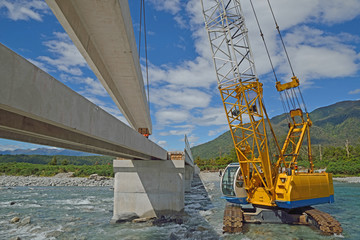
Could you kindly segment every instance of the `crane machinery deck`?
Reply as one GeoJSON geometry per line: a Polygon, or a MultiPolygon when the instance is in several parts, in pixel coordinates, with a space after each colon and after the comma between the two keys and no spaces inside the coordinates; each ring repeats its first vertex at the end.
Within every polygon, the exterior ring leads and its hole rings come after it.
{"type": "Polygon", "coordinates": [[[277,76],[256,13],[252,0],[249,0],[274,73],[276,89],[280,94],[287,117],[289,130],[285,140],[281,148],[276,137],[265,108],[263,101],[263,85],[258,79],[250,45],[244,16],[239,0],[201,0],[206,28],[208,35],[219,89],[228,122],[238,161],[238,164],[230,164],[225,170],[221,182],[223,197],[228,203],[224,211],[223,232],[240,232],[244,223],[281,223],[313,225],[319,228],[322,232],[330,234],[342,234],[341,224],[328,214],[311,207],[313,205],[334,202],[334,194],[332,174],[324,172],[315,173],[312,160],[310,130],[312,123],[303,100],[299,86],[300,82],[294,73],[290,60],[269,0],[267,0],[287,58],[292,74],[291,80],[282,84],[277,76]],[[297,163],[301,146],[307,142],[307,153],[309,165],[308,173],[298,171],[297,163]],[[271,156],[269,152],[269,139],[271,134],[277,153],[271,156]]]}

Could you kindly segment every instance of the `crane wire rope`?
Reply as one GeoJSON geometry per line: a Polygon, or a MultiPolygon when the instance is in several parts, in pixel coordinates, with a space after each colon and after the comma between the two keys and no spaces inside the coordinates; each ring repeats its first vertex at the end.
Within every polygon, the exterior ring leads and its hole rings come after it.
{"type": "Polygon", "coordinates": [[[139,50],[138,54],[139,60],[140,62],[141,48],[141,37],[142,29],[145,29],[144,30],[144,36],[145,54],[145,61],[146,73],[147,91],[147,98],[149,110],[150,112],[150,101],[149,82],[148,64],[147,45],[147,39],[146,24],[146,20],[145,15],[146,17],[145,10],[145,0],[140,0],[140,22],[139,35],[138,48],[139,50]],[[142,28],[142,22],[144,23],[144,27],[142,28]]]}
{"type": "MultiPolygon", "coordinates": [[[[283,48],[285,53],[291,70],[293,77],[295,76],[293,68],[291,63],[290,58],[287,51],[282,35],[278,24],[270,2],[270,0],[267,0],[272,16],[278,32],[278,34],[282,43],[283,48]]],[[[308,112],[299,86],[298,88],[297,86],[299,94],[306,113],[308,112]]],[[[298,100],[295,92],[294,93],[296,97],[297,102],[298,101],[299,107],[301,107],[301,106],[298,100]]]]}
{"type": "MultiPolygon", "coordinates": [[[[284,97],[283,97],[281,92],[279,92],[284,111],[285,112],[290,112],[291,108],[292,109],[298,108],[296,106],[297,104],[300,109],[301,105],[297,95],[293,88],[291,91],[285,90],[284,93],[284,97]],[[287,107],[288,109],[285,108],[287,107]]],[[[275,79],[275,81],[278,81],[273,63],[267,46],[266,41],[259,22],[254,5],[253,4],[252,0],[250,0],[250,2],[256,21],[258,27],[260,32],[260,35],[263,41],[266,51],[275,79]]],[[[272,8],[271,4],[269,0],[267,0],[273,19],[284,50],[286,57],[292,73],[293,77],[295,77],[295,76],[291,62],[279,27],[272,8]]],[[[302,105],[304,108],[306,113],[308,112],[301,92],[300,87],[297,87],[300,97],[301,97],[302,105]]],[[[289,117],[287,121],[290,121],[289,117]]]]}
{"type": "MultiPolygon", "coordinates": [[[[276,82],[278,81],[275,69],[269,52],[264,36],[255,10],[252,0],[250,0],[250,3],[255,17],[258,28],[260,32],[260,35],[261,37],[266,50],[267,55],[271,66],[274,77],[276,82]]],[[[288,102],[289,101],[285,101],[284,100],[284,99],[280,91],[280,96],[282,104],[284,111],[284,112],[288,112],[286,108],[286,105],[287,103],[287,105],[290,110],[290,106],[288,102]]],[[[287,117],[288,122],[290,122],[290,120],[288,116],[287,117]]],[[[286,96],[285,97],[286,99],[286,96]]]]}

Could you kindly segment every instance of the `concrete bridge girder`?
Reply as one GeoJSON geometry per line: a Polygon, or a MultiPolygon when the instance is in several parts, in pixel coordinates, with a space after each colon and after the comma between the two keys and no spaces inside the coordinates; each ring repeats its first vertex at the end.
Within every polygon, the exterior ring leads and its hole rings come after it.
{"type": "Polygon", "coordinates": [[[151,119],[145,92],[143,79],[133,29],[129,8],[127,0],[108,0],[104,1],[92,0],[78,0],[74,1],[70,0],[66,1],[62,0],[45,0],[57,18],[93,71],[124,115],[130,124],[137,130],[140,128],[147,128],[151,135],[152,128],[151,119]]]}
{"type": "Polygon", "coordinates": [[[143,136],[131,128],[72,90],[0,43],[0,137],[16,140],[24,141],[107,155],[135,159],[167,159],[167,151],[143,136]]]}

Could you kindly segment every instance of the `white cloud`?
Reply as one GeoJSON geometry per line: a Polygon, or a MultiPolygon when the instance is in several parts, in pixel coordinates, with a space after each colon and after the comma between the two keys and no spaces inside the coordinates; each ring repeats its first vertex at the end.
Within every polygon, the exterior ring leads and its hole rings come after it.
{"type": "Polygon", "coordinates": [[[194,118],[195,122],[196,120],[197,125],[207,126],[216,125],[227,125],[228,123],[226,118],[225,111],[223,107],[213,108],[214,107],[209,107],[202,110],[202,113],[201,117],[194,118]]]}
{"type": "Polygon", "coordinates": [[[47,5],[44,1],[35,0],[31,1],[21,0],[12,1],[0,0],[0,9],[2,8],[6,8],[7,10],[7,17],[14,21],[23,20],[27,21],[30,20],[43,21],[42,16],[49,13],[49,9],[47,5]]]}
{"type": "Polygon", "coordinates": [[[191,133],[193,131],[194,127],[190,127],[192,128],[182,129],[175,129],[165,132],[160,132],[159,135],[161,136],[178,135],[187,135],[191,133]]]}
{"type": "Polygon", "coordinates": [[[349,92],[349,94],[359,94],[360,92],[360,88],[358,89],[356,89],[349,92]]]}
{"type": "Polygon", "coordinates": [[[46,66],[47,65],[42,62],[38,61],[28,58],[27,60],[39,68],[48,73],[52,71],[46,67],[46,66]]]}
{"type": "Polygon", "coordinates": [[[172,13],[170,14],[175,14],[179,12],[181,9],[181,7],[180,0],[150,0],[150,4],[151,2],[155,8],[156,9],[159,11],[164,11],[172,13]]]}
{"type": "Polygon", "coordinates": [[[47,48],[49,52],[53,54],[53,57],[45,56],[39,56],[38,59],[57,69],[58,71],[65,72],[69,74],[77,76],[81,76],[82,74],[80,67],[84,67],[88,65],[78,50],[68,37],[63,33],[54,32],[55,38],[56,39],[47,41],[43,43],[47,48]]]}
{"type": "Polygon", "coordinates": [[[104,97],[109,95],[108,94],[101,83],[96,78],[96,80],[89,77],[82,79],[82,81],[85,85],[84,90],[80,91],[79,93],[83,95],[87,95],[102,96],[104,97]]]}
{"type": "Polygon", "coordinates": [[[216,78],[213,66],[211,61],[202,57],[198,57],[193,61],[187,61],[182,64],[175,67],[172,67],[164,65],[159,67],[152,64],[149,65],[149,79],[151,79],[152,84],[156,84],[165,83],[182,87],[203,87],[208,88],[212,85],[216,83],[216,78]]]}
{"type": "Polygon", "coordinates": [[[229,130],[229,126],[228,125],[224,125],[224,126],[219,127],[215,129],[214,128],[210,130],[209,129],[208,136],[214,136],[225,131],[229,130]]]}
{"type": "Polygon", "coordinates": [[[176,123],[180,123],[185,122],[190,119],[191,116],[189,112],[184,110],[168,109],[163,109],[159,110],[155,113],[157,124],[162,125],[166,125],[176,123]]]}
{"type": "Polygon", "coordinates": [[[15,150],[21,148],[20,146],[16,145],[0,145],[0,151],[10,151],[15,150]]]}
{"type": "Polygon", "coordinates": [[[157,144],[164,148],[167,146],[167,141],[163,140],[159,140],[158,142],[157,140],[157,144]]]}
{"type": "MultiPolygon", "coordinates": [[[[195,144],[199,139],[199,137],[193,134],[188,136],[187,135],[188,141],[191,147],[195,145],[195,144]]],[[[184,142],[185,140],[185,138],[183,138],[179,141],[184,142]]]]}
{"type": "Polygon", "coordinates": [[[190,88],[181,88],[169,86],[168,87],[164,87],[156,89],[151,89],[151,102],[158,105],[162,107],[173,106],[179,106],[185,109],[202,108],[206,107],[210,104],[211,95],[199,90],[190,88]]]}

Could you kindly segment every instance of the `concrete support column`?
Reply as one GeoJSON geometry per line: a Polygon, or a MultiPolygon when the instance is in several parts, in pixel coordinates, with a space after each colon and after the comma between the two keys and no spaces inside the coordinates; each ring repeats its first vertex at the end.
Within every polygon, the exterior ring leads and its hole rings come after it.
{"type": "Polygon", "coordinates": [[[191,184],[193,179],[194,171],[194,167],[189,165],[185,165],[185,190],[186,192],[190,192],[191,190],[191,184]]]}
{"type": "Polygon", "coordinates": [[[151,218],[154,217],[182,212],[184,208],[184,178],[185,170],[184,161],[180,160],[114,160],[113,164],[115,176],[114,187],[114,206],[113,217],[111,221],[113,223],[119,222],[124,216],[147,217],[151,218]]]}

